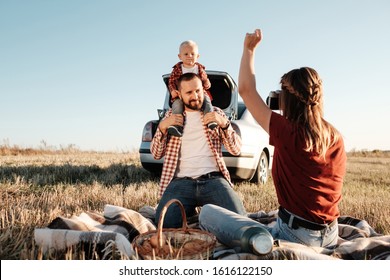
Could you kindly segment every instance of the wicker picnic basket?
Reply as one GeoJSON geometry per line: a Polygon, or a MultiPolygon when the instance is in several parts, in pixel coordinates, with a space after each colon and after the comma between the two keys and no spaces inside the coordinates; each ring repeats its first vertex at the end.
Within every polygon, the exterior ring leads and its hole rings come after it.
{"type": "Polygon", "coordinates": [[[140,258],[148,260],[161,259],[182,259],[186,260],[203,259],[208,259],[213,252],[216,242],[216,237],[211,233],[197,229],[188,228],[187,220],[184,207],[180,201],[176,199],[170,199],[163,208],[159,218],[157,230],[147,232],[139,235],[133,240],[132,244],[137,253],[140,258]],[[166,212],[169,206],[174,203],[179,205],[183,219],[182,228],[163,228],[163,224],[166,212]]]}

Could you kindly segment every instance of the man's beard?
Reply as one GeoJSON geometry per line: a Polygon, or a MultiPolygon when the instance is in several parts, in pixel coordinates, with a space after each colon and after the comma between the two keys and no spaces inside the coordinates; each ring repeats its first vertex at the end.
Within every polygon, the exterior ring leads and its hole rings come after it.
{"type": "Polygon", "coordinates": [[[184,106],[192,110],[198,110],[198,111],[202,108],[202,104],[204,103],[200,102],[196,102],[196,100],[190,100],[188,103],[184,102],[183,101],[184,106]]]}

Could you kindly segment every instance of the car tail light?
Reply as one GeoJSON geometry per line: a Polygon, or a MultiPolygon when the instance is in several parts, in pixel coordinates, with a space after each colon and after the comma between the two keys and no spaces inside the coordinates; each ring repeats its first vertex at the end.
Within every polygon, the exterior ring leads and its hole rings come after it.
{"type": "Polygon", "coordinates": [[[149,121],[149,122],[145,124],[142,135],[142,141],[145,142],[151,142],[153,137],[153,133],[152,130],[153,126],[153,122],[151,121],[149,121]]]}
{"type": "Polygon", "coordinates": [[[234,131],[241,137],[241,133],[240,129],[237,124],[236,124],[232,122],[231,125],[234,131]]]}

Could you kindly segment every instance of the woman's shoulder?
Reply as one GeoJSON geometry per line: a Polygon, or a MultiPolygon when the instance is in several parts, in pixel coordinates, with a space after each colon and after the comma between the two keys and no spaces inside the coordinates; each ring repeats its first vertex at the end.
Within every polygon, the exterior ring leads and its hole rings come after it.
{"type": "Polygon", "coordinates": [[[296,127],[294,124],[285,117],[282,115],[273,111],[272,110],[270,121],[270,131],[272,126],[275,129],[279,128],[284,130],[289,127],[296,127]]]}

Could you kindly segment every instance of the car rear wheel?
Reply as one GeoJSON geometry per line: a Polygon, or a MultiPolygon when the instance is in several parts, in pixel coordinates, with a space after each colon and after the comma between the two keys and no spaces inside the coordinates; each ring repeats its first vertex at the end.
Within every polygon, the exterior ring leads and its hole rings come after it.
{"type": "Polygon", "coordinates": [[[252,179],[252,182],[257,183],[264,185],[268,181],[269,173],[269,163],[267,155],[265,151],[262,151],[261,155],[260,156],[258,165],[255,173],[252,179]]]}

